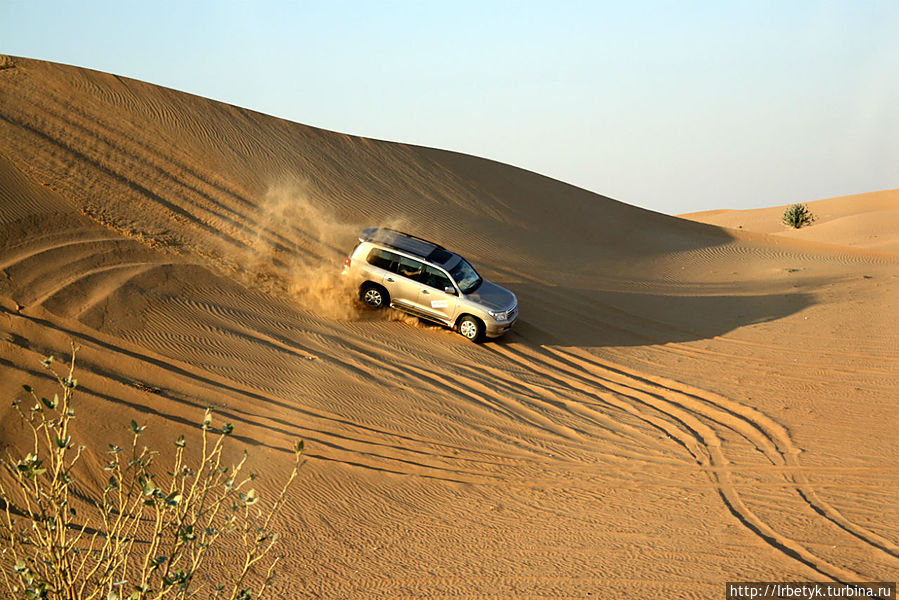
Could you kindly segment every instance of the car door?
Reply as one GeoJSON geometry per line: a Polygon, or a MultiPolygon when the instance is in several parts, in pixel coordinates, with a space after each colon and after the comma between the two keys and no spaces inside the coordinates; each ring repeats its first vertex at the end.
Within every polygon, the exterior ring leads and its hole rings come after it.
{"type": "Polygon", "coordinates": [[[420,291],[417,301],[420,309],[447,323],[452,323],[456,315],[458,300],[454,287],[448,275],[439,269],[425,264],[420,280],[420,291]],[[447,293],[446,288],[452,288],[453,293],[447,293]]]}
{"type": "Polygon", "coordinates": [[[388,291],[392,303],[415,310],[419,309],[418,300],[421,284],[418,280],[421,276],[425,265],[419,261],[400,255],[394,255],[396,260],[392,265],[391,273],[387,273],[382,283],[388,291]]]}

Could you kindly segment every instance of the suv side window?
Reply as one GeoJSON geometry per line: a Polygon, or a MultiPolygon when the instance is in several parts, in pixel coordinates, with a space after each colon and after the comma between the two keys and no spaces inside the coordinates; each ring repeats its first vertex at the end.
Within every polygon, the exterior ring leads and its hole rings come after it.
{"type": "Polygon", "coordinates": [[[422,283],[443,292],[445,288],[453,286],[449,278],[440,270],[426,265],[422,279],[422,283]]]}
{"type": "Polygon", "coordinates": [[[378,248],[374,248],[369,252],[367,259],[368,263],[376,267],[396,273],[396,264],[401,257],[394,253],[378,248]]]}
{"type": "Polygon", "coordinates": [[[374,266],[385,270],[420,282],[425,266],[423,263],[380,248],[373,248],[369,253],[367,259],[368,263],[374,266]]]}
{"type": "Polygon", "coordinates": [[[419,282],[424,266],[422,263],[402,256],[397,255],[398,261],[397,268],[395,272],[400,275],[414,280],[419,282]]]}

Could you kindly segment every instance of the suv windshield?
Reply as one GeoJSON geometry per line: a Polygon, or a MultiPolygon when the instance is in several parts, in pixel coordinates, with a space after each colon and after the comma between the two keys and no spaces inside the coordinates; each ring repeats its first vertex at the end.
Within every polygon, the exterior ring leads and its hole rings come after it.
{"type": "Polygon", "coordinates": [[[472,292],[478,288],[482,282],[482,279],[471,265],[465,260],[460,258],[459,262],[455,266],[448,271],[456,282],[461,292],[467,294],[472,292]]]}

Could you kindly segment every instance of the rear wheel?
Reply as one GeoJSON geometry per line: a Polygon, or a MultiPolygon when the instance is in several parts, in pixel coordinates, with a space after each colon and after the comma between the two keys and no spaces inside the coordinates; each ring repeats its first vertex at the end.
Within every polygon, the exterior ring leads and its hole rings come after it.
{"type": "Polygon", "coordinates": [[[386,290],[382,287],[376,284],[370,283],[364,283],[360,289],[360,299],[366,307],[373,309],[380,309],[389,305],[389,296],[386,290]]]}
{"type": "Polygon", "coordinates": [[[462,336],[471,341],[477,343],[482,341],[484,334],[484,324],[478,319],[469,315],[467,315],[461,318],[456,329],[462,336]]]}

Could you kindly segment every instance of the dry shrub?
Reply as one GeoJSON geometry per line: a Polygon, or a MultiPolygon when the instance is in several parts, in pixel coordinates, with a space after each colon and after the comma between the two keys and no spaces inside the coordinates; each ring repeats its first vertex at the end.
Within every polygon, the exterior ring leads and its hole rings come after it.
{"type": "Polygon", "coordinates": [[[24,386],[32,406],[14,405],[33,440],[27,452],[10,449],[0,461],[4,473],[0,477],[0,578],[9,598],[40,598],[74,600],[133,600],[199,597],[244,600],[263,597],[268,589],[278,560],[271,555],[278,538],[272,521],[301,465],[302,441],[295,448],[293,469],[279,494],[269,503],[262,502],[252,485],[254,476],[243,472],[247,454],[235,465],[224,464],[222,451],[234,428],[230,423],[214,429],[208,409],[201,425],[201,448],[189,452],[184,436],[174,440],[174,461],[165,468],[155,461],[159,453],[141,444],[144,427],[131,420],[129,444],[101,449],[76,444],[73,424],[77,383],[74,375],[75,347],[66,375],[56,373],[52,357],[42,361],[61,390],[51,399],[38,396],[30,386],[24,386]],[[226,573],[213,564],[211,556],[222,547],[238,550],[234,572],[226,573]],[[84,478],[85,455],[92,452],[104,472],[84,478]],[[106,482],[91,488],[89,481],[106,482]]]}
{"type": "Polygon", "coordinates": [[[795,204],[786,209],[782,217],[783,224],[797,229],[812,223],[816,218],[806,206],[802,204],[795,204]]]}

